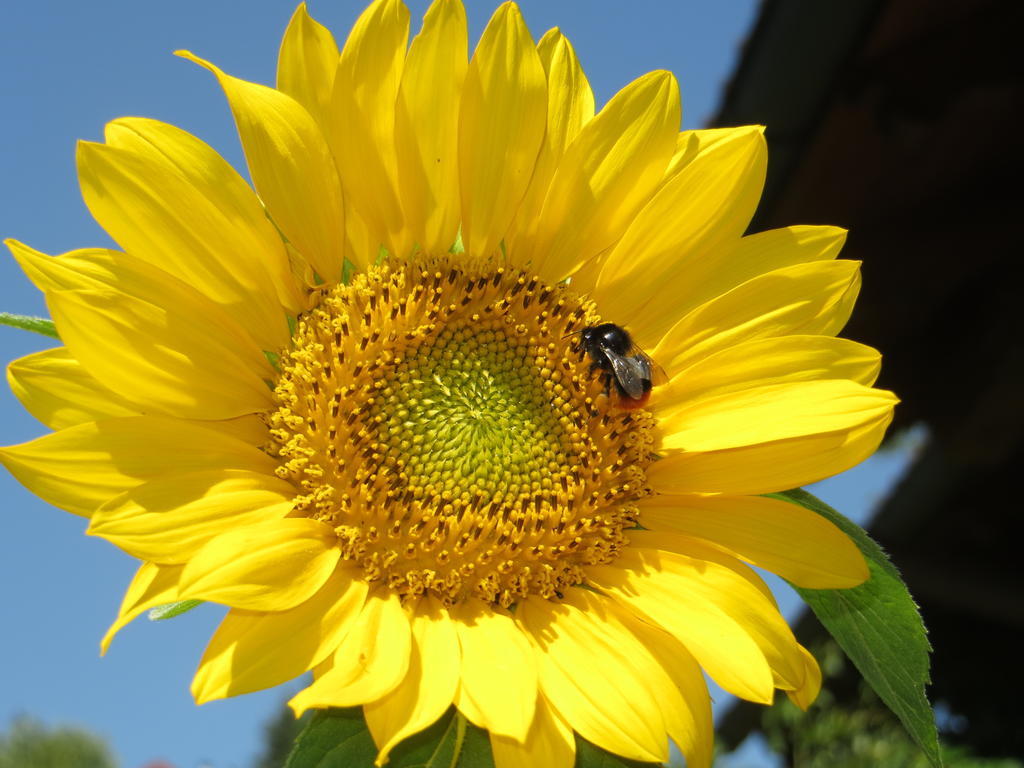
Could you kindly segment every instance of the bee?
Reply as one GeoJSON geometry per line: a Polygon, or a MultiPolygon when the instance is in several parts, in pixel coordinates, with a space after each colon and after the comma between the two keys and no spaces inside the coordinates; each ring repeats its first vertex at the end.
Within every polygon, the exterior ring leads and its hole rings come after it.
{"type": "Polygon", "coordinates": [[[618,406],[625,409],[634,409],[643,407],[649,399],[651,390],[655,383],[661,383],[665,377],[659,366],[634,344],[628,332],[622,327],[612,323],[602,323],[579,331],[583,349],[591,360],[590,375],[601,369],[607,393],[613,382],[619,397],[618,406]]]}

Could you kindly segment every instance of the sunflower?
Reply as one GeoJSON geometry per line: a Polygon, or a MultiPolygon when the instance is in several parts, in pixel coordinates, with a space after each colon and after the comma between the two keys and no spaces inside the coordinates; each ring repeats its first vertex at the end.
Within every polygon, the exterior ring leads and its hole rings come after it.
{"type": "Polygon", "coordinates": [[[767,153],[761,127],[682,131],[677,83],[669,72],[652,72],[627,85],[599,111],[570,42],[555,28],[535,44],[514,3],[499,6],[469,59],[465,11],[458,0],[434,0],[410,46],[409,12],[399,0],[377,0],[360,16],[343,48],[299,6],[284,36],[275,89],[237,79],[185,51],[220,82],[238,127],[254,189],[206,144],[176,127],[149,119],[122,118],[107,125],[104,144],[80,143],[78,167],[85,203],[123,250],[86,249],[51,257],[12,240],[7,245],[45,298],[64,345],[11,363],[9,381],[25,407],[55,432],[0,452],[8,471],[47,502],[90,519],[88,530],[143,561],[102,648],[121,627],[152,606],[202,599],[230,606],[201,661],[192,689],[198,703],[277,685],[312,669],[314,681],[289,703],[296,710],[361,705],[383,764],[396,743],[434,723],[451,705],[489,733],[497,766],[571,766],[577,735],[626,758],[662,762],[675,741],[693,768],[710,765],[712,729],[704,672],[739,698],[769,704],[777,688],[805,708],[817,694],[821,672],[786,624],[752,564],[808,588],[846,588],[864,581],[868,571],[856,547],[824,517],[767,495],[833,475],[866,458],[880,443],[896,400],[872,386],[880,366],[875,350],[838,337],[859,290],[858,263],[835,259],[846,233],[831,226],[797,226],[744,236],[763,185],[767,153]],[[666,381],[658,384],[639,352],[587,343],[604,323],[649,354],[666,381]],[[625,388],[614,362],[640,373],[641,393],[625,388]]]}

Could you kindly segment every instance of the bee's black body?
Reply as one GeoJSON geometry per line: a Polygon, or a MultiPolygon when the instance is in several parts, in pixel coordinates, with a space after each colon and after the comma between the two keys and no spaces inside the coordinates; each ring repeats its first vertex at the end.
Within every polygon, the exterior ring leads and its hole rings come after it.
{"type": "Polygon", "coordinates": [[[591,360],[591,372],[602,370],[606,388],[613,382],[623,404],[627,407],[639,407],[646,403],[652,386],[653,368],[650,359],[634,345],[628,332],[622,327],[612,323],[604,323],[585,328],[580,332],[582,347],[591,360]]]}

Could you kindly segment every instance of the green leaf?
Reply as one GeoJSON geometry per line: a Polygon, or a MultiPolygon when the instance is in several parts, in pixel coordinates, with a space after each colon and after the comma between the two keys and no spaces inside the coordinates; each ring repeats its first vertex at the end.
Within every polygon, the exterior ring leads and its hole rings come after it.
{"type": "MultiPolygon", "coordinates": [[[[377,750],[363,718],[361,708],[330,709],[318,711],[297,739],[292,752],[284,768],[373,768],[377,750]]],[[[494,764],[487,732],[471,724],[453,707],[433,725],[403,742],[390,752],[387,768],[493,768],[494,764]]],[[[629,760],[610,753],[577,737],[576,742],[577,751],[576,768],[655,768],[656,764],[629,760]]]]}
{"type": "Polygon", "coordinates": [[[183,614],[193,609],[204,602],[202,600],[185,600],[158,606],[151,609],[148,614],[148,618],[153,621],[166,620],[183,614]]]}
{"type": "Polygon", "coordinates": [[[327,768],[336,767],[359,768],[372,766],[377,752],[359,708],[319,710],[296,740],[294,747],[285,764],[285,768],[327,768]]]}
{"type": "Polygon", "coordinates": [[[24,330],[30,331],[53,338],[59,339],[58,335],[53,322],[47,318],[13,314],[4,312],[0,312],[0,325],[6,325],[24,330]]]}
{"type": "MultiPolygon", "coordinates": [[[[284,768],[372,768],[378,752],[359,708],[320,710],[299,736],[284,768]]],[[[453,707],[433,725],[404,741],[392,750],[387,764],[388,768],[493,768],[489,739],[486,732],[470,724],[453,707]]]]}
{"type": "Polygon", "coordinates": [[[459,756],[458,768],[493,768],[494,764],[489,736],[486,731],[467,722],[463,716],[456,712],[456,717],[466,725],[459,756]]]}
{"type": "Polygon", "coordinates": [[[834,523],[858,545],[869,566],[871,575],[868,581],[853,589],[813,590],[794,587],[883,701],[897,716],[933,765],[939,767],[942,763],[934,716],[924,690],[929,680],[929,653],[931,649],[918,609],[896,569],[882,550],[861,528],[809,493],[800,489],[772,495],[816,512],[834,523]]]}
{"type": "Polygon", "coordinates": [[[608,752],[592,744],[577,736],[576,741],[577,756],[576,763],[576,768],[654,768],[660,764],[630,760],[608,752]]]}

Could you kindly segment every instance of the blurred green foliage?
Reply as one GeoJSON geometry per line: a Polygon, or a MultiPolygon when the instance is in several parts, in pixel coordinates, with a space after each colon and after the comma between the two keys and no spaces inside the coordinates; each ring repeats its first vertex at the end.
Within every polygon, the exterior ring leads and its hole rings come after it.
{"type": "Polygon", "coordinates": [[[116,763],[107,745],[98,737],[80,729],[64,726],[48,729],[36,720],[23,716],[14,719],[8,731],[0,733],[0,768],[115,768],[116,763]]]}
{"type": "Polygon", "coordinates": [[[290,708],[285,706],[278,714],[267,721],[264,727],[264,744],[262,753],[253,764],[253,768],[282,768],[292,749],[293,744],[300,732],[304,729],[312,715],[312,711],[305,713],[302,717],[297,719],[290,708]]]}
{"type": "MultiPolygon", "coordinates": [[[[784,697],[761,715],[761,729],[771,749],[781,756],[786,765],[796,768],[864,768],[868,766],[882,766],[886,768],[929,768],[929,761],[907,734],[900,723],[863,680],[859,680],[855,691],[840,700],[830,689],[830,681],[838,678],[849,663],[833,641],[812,649],[822,668],[825,684],[818,699],[808,712],[802,712],[784,697]]],[[[1024,768],[1024,762],[1011,758],[985,758],[974,756],[966,748],[943,745],[943,760],[946,768],[1024,768]]]]}
{"type": "MultiPolygon", "coordinates": [[[[773,707],[761,709],[760,729],[772,751],[780,757],[783,764],[792,768],[930,768],[930,764],[922,751],[910,738],[899,721],[857,674],[855,688],[842,690],[849,678],[850,663],[834,641],[830,640],[811,649],[822,667],[824,686],[818,699],[806,714],[780,695],[773,707]]],[[[262,754],[252,764],[252,768],[282,768],[296,738],[308,722],[308,714],[297,721],[289,708],[284,707],[265,724],[262,754]]],[[[1024,761],[1012,758],[989,758],[974,756],[967,748],[943,745],[943,758],[946,768],[1024,768],[1024,761]]],[[[0,768],[9,767],[0,762],[0,768]]]]}

